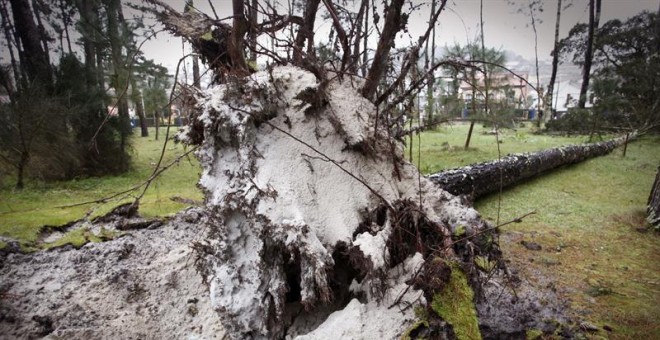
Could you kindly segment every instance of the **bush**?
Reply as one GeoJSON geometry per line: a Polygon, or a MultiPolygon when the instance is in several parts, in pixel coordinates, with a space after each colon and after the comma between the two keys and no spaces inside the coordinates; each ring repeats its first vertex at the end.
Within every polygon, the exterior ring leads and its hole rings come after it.
{"type": "Polygon", "coordinates": [[[608,111],[596,113],[589,109],[571,109],[560,118],[549,120],[546,124],[546,130],[571,134],[589,134],[593,132],[610,131],[617,131],[626,126],[627,119],[624,114],[613,111],[608,111]]]}

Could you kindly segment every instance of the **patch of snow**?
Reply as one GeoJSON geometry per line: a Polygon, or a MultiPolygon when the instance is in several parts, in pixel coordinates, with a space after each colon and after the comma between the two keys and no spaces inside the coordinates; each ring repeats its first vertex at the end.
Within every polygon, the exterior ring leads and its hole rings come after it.
{"type": "Polygon", "coordinates": [[[151,230],[137,230],[110,242],[90,243],[77,250],[70,247],[26,254],[6,254],[0,261],[0,291],[4,294],[0,303],[0,337],[17,339],[46,337],[54,339],[122,339],[137,338],[216,339],[223,336],[224,329],[217,314],[211,308],[208,291],[193,267],[194,257],[189,244],[200,236],[197,222],[194,217],[199,212],[192,210],[180,214],[165,226],[151,230]],[[49,320],[52,327],[46,327],[49,320]]]}
{"type": "Polygon", "coordinates": [[[379,269],[384,268],[389,258],[388,250],[386,246],[387,240],[391,233],[391,227],[388,220],[388,225],[382,230],[375,235],[371,235],[369,232],[365,232],[358,235],[353,243],[353,245],[359,248],[365,256],[371,260],[375,269],[379,269]]]}

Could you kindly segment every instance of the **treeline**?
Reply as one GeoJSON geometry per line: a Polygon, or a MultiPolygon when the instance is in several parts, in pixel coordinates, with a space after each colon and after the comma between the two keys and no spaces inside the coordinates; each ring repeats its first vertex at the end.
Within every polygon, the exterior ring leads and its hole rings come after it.
{"type": "Polygon", "coordinates": [[[591,14],[589,24],[579,23],[571,29],[568,36],[560,41],[554,52],[562,62],[570,62],[582,66],[585,77],[577,109],[570,111],[562,118],[548,121],[547,129],[580,133],[592,133],[604,130],[613,131],[619,130],[660,131],[660,22],[658,18],[659,13],[644,11],[626,20],[614,19],[599,25],[600,1],[596,1],[596,6],[590,5],[591,14]],[[586,86],[592,90],[591,100],[593,104],[590,109],[584,109],[587,99],[586,86]]]}
{"type": "Polygon", "coordinates": [[[136,115],[140,118],[142,137],[148,134],[145,116],[156,114],[166,106],[168,101],[166,90],[170,84],[167,69],[145,58],[139,50],[136,32],[149,32],[141,17],[127,19],[120,0],[60,0],[54,1],[22,0],[0,0],[0,13],[2,21],[1,43],[7,52],[9,63],[0,65],[0,94],[3,99],[0,105],[0,167],[3,177],[12,172],[16,174],[16,188],[22,188],[27,177],[49,180],[69,179],[81,176],[97,176],[124,172],[130,168],[129,136],[132,132],[129,116],[129,101],[133,103],[136,115]]]}

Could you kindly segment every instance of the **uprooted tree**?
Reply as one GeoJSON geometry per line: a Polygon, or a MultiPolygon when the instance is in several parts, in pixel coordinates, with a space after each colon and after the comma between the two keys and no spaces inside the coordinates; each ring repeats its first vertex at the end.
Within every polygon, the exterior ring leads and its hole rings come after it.
{"type": "MultiPolygon", "coordinates": [[[[429,77],[417,77],[418,81],[406,83],[407,76],[445,5],[443,0],[431,17],[428,30],[411,48],[404,50],[401,64],[392,64],[395,35],[407,26],[403,0],[390,1],[385,7],[379,29],[378,45],[368,65],[359,44],[369,32],[360,28],[363,20],[353,20],[352,12],[327,0],[306,0],[302,16],[276,14],[276,8],[234,0],[232,25],[191,10],[181,14],[158,0],[148,0],[168,30],[187,39],[215,74],[216,86],[196,94],[197,105],[189,124],[177,136],[182,142],[200,146],[197,155],[204,169],[199,183],[205,193],[205,240],[194,245],[198,255],[196,266],[209,287],[213,308],[218,312],[229,334],[235,338],[325,338],[400,337],[408,329],[409,336],[475,338],[481,330],[496,334],[524,333],[525,327],[537,327],[541,320],[510,317],[511,323],[497,322],[507,312],[488,302],[488,296],[508,293],[486,283],[486,278],[502,280],[503,267],[493,228],[459,198],[439,189],[404,158],[402,143],[393,137],[397,106],[421,89],[429,77]],[[315,20],[318,12],[330,16],[342,58],[328,64],[318,59],[313,48],[315,20]],[[262,34],[268,34],[294,52],[290,59],[252,43],[262,34]],[[245,62],[246,47],[276,65],[257,72],[245,62]],[[430,312],[420,320],[415,314],[416,305],[430,312]],[[358,69],[368,69],[365,79],[356,76],[358,69]],[[264,17],[263,23],[255,22],[254,17],[264,17]],[[405,91],[393,91],[405,85],[405,91]]],[[[445,60],[430,69],[452,62],[445,60]]]]}
{"type": "Polygon", "coordinates": [[[505,187],[511,186],[557,168],[581,162],[588,159],[608,154],[618,146],[627,144],[629,139],[636,138],[636,133],[631,136],[625,136],[602,142],[577,145],[571,145],[548,149],[532,153],[514,154],[497,160],[474,164],[459,168],[446,170],[430,175],[429,179],[445,190],[455,195],[463,195],[475,199],[498,191],[505,187]]]}

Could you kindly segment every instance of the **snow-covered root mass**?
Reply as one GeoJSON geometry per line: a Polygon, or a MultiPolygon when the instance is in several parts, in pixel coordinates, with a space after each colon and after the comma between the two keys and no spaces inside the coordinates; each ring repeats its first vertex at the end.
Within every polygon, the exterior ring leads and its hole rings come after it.
{"type": "MultiPolygon", "coordinates": [[[[295,67],[278,67],[214,88],[198,97],[199,110],[192,124],[178,138],[202,146],[198,154],[204,169],[199,183],[206,192],[206,206],[182,212],[173,218],[154,224],[121,207],[105,217],[90,221],[89,230],[135,228],[111,241],[25,254],[0,251],[0,338],[139,339],[217,339],[227,335],[236,339],[319,339],[480,338],[524,338],[527,330],[555,335],[563,313],[553,291],[540,292],[531,284],[503,279],[515,276],[500,262],[496,235],[475,211],[458,198],[440,190],[403,159],[401,144],[387,137],[383,117],[377,120],[375,107],[356,93],[360,81],[313,75],[295,67]]],[[[534,284],[548,286],[541,277],[534,284]]]]}
{"type": "MultiPolygon", "coordinates": [[[[213,88],[198,97],[199,109],[190,126],[179,133],[178,138],[186,143],[201,145],[198,155],[204,169],[199,183],[206,195],[206,241],[195,245],[199,255],[197,266],[209,285],[212,305],[233,338],[331,338],[336,336],[360,338],[359,334],[368,334],[372,338],[397,338],[416,321],[415,306],[426,307],[452,278],[451,271],[465,273],[469,283],[476,287],[480,273],[473,260],[478,256],[486,263],[494,263],[499,252],[490,232],[481,233],[488,227],[475,210],[463,204],[460,199],[438,189],[403,158],[402,144],[388,137],[383,117],[378,120],[376,107],[359,94],[360,81],[330,74],[319,80],[314,74],[292,66],[278,66],[213,88]]],[[[451,332],[451,325],[444,323],[444,332],[451,332]]]]}

